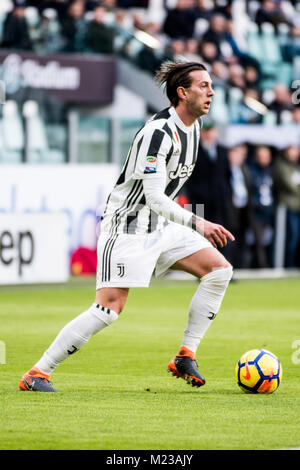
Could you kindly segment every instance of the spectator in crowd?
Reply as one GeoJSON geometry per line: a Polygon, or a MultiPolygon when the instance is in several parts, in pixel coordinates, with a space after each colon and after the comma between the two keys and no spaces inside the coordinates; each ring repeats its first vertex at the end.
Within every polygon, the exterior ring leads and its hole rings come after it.
{"type": "Polygon", "coordinates": [[[186,40],[184,56],[187,61],[196,62],[201,62],[202,60],[201,56],[199,54],[199,47],[198,40],[195,38],[190,38],[186,40]]]}
{"type": "Polygon", "coordinates": [[[292,123],[294,124],[298,124],[296,125],[300,124],[300,106],[295,107],[292,111],[292,123]]]}
{"type": "Polygon", "coordinates": [[[254,162],[249,166],[251,177],[251,188],[253,212],[252,226],[254,234],[254,247],[251,267],[256,268],[269,268],[273,266],[272,253],[274,230],[274,215],[275,207],[274,203],[273,184],[272,152],[269,147],[260,145],[255,149],[254,162]]]}
{"type": "Polygon", "coordinates": [[[232,19],[232,0],[223,0],[219,1],[216,1],[212,12],[222,14],[225,18],[229,20],[232,19]]]}
{"type": "Polygon", "coordinates": [[[281,1],[275,0],[263,0],[261,5],[256,12],[255,21],[260,28],[263,23],[271,23],[276,29],[279,23],[286,23],[288,20],[282,8],[281,1]]]}
{"type": "Polygon", "coordinates": [[[203,58],[199,55],[198,50],[198,40],[194,38],[191,38],[186,40],[180,39],[175,39],[169,42],[169,43],[165,48],[165,58],[170,60],[177,61],[186,61],[197,62],[204,63],[203,58]]]}
{"type": "Polygon", "coordinates": [[[235,87],[244,90],[246,85],[245,80],[245,73],[243,68],[240,64],[236,63],[231,63],[233,64],[229,64],[228,69],[229,74],[228,77],[228,85],[231,87],[235,87]]]}
{"type": "Polygon", "coordinates": [[[199,18],[207,20],[209,22],[210,19],[213,11],[211,3],[206,0],[196,0],[196,3],[194,11],[196,19],[200,19],[199,18]]]}
{"type": "Polygon", "coordinates": [[[62,41],[60,31],[60,23],[57,17],[57,12],[53,9],[46,9],[41,12],[39,27],[39,35],[37,40],[34,45],[35,51],[39,53],[56,53],[60,51],[62,47],[62,41]]]}
{"type": "Polygon", "coordinates": [[[149,34],[155,38],[160,42],[162,42],[161,31],[160,25],[159,24],[152,21],[148,22],[146,21],[144,26],[144,30],[149,34]]]}
{"type": "Polygon", "coordinates": [[[211,68],[211,74],[210,74],[215,88],[219,86],[223,88],[227,88],[228,80],[229,76],[229,72],[227,64],[220,60],[216,60],[212,63],[211,68]]]}
{"type": "Polygon", "coordinates": [[[227,226],[228,222],[227,207],[227,201],[230,193],[229,182],[229,175],[230,175],[226,148],[221,145],[218,141],[218,129],[212,124],[205,124],[201,132],[201,138],[199,147],[198,156],[193,173],[185,186],[185,190],[189,203],[192,204],[194,213],[196,210],[196,204],[204,204],[204,214],[205,218],[221,224],[227,226]]]}
{"type": "Polygon", "coordinates": [[[66,17],[68,8],[71,0],[28,0],[28,5],[36,7],[39,11],[40,15],[46,9],[52,9],[56,11],[58,15],[60,21],[64,19],[66,17]]]}
{"type": "Polygon", "coordinates": [[[269,110],[274,112],[276,117],[276,124],[281,124],[284,118],[283,112],[284,113],[286,112],[291,114],[293,107],[292,97],[290,92],[288,88],[285,84],[277,83],[273,90],[275,94],[274,99],[269,106],[269,110]]]}
{"type": "Polygon", "coordinates": [[[195,16],[194,11],[194,0],[177,0],[176,8],[169,10],[166,16],[163,26],[163,31],[169,38],[174,39],[187,39],[193,37],[194,35],[195,16]]]}
{"type": "Polygon", "coordinates": [[[168,48],[167,47],[166,51],[169,58],[175,61],[179,61],[184,59],[184,55],[186,50],[186,42],[182,39],[175,39],[171,41],[170,42],[168,48]]]}
{"type": "Polygon", "coordinates": [[[63,52],[84,52],[86,47],[86,38],[87,24],[84,18],[85,12],[85,4],[83,0],[74,0],[70,5],[68,11],[67,17],[62,21],[61,29],[61,33],[63,42],[63,52]]]}
{"type": "Polygon", "coordinates": [[[131,31],[133,23],[133,20],[132,15],[130,15],[126,9],[124,9],[118,8],[115,13],[114,22],[115,25],[125,30],[126,31],[131,31]]]}
{"type": "Polygon", "coordinates": [[[300,25],[291,25],[290,28],[288,38],[286,42],[282,47],[282,53],[285,61],[292,63],[294,60],[294,58],[300,55],[300,25]]]}
{"type": "Polygon", "coordinates": [[[278,203],[286,207],[287,211],[286,240],[286,248],[285,267],[290,268],[295,266],[296,251],[300,241],[300,167],[299,163],[300,155],[300,150],[298,146],[293,146],[291,145],[284,149],[282,156],[275,161],[274,176],[274,184],[278,203]]]}
{"type": "Polygon", "coordinates": [[[113,28],[105,23],[105,16],[106,10],[100,3],[94,8],[93,13],[94,13],[93,20],[88,23],[86,37],[86,43],[87,47],[90,51],[95,53],[112,54],[114,47],[114,40],[115,32],[113,28]]]}
{"type": "Polygon", "coordinates": [[[244,69],[244,76],[246,87],[253,88],[259,88],[260,74],[258,70],[255,66],[251,65],[247,65],[244,69]]]}
{"type": "Polygon", "coordinates": [[[227,62],[234,62],[238,61],[244,68],[251,66],[255,68],[258,71],[260,68],[259,62],[253,57],[246,52],[241,50],[234,36],[234,23],[231,18],[226,21],[226,31],[224,35],[224,41],[226,44],[227,54],[225,55],[227,62]]]}
{"type": "Polygon", "coordinates": [[[218,49],[215,43],[207,40],[208,41],[200,41],[199,50],[199,54],[202,59],[202,62],[207,65],[210,66],[217,60],[221,60],[221,57],[218,51],[218,49]]]}
{"type": "Polygon", "coordinates": [[[210,20],[209,28],[204,34],[202,38],[203,41],[208,41],[214,43],[217,49],[219,57],[221,55],[226,56],[231,55],[232,51],[228,45],[226,41],[226,18],[221,14],[213,14],[210,20]]]}
{"type": "Polygon", "coordinates": [[[262,124],[262,114],[258,113],[253,107],[253,102],[259,102],[259,94],[256,88],[252,87],[251,89],[250,87],[245,89],[243,96],[243,98],[240,103],[238,111],[237,119],[237,123],[242,124],[262,124]]]}
{"type": "Polygon", "coordinates": [[[239,144],[228,149],[228,156],[230,168],[230,196],[228,200],[228,220],[227,225],[236,238],[233,244],[229,243],[226,248],[226,254],[227,258],[235,268],[242,269],[249,268],[250,260],[250,252],[246,237],[249,230],[252,226],[251,182],[251,178],[249,170],[246,165],[247,153],[247,146],[243,144],[239,144]]]}
{"type": "Polygon", "coordinates": [[[243,66],[251,65],[257,67],[259,66],[257,61],[248,54],[242,51],[239,47],[234,37],[233,30],[233,21],[231,17],[227,17],[220,13],[216,13],[212,15],[209,28],[204,34],[202,38],[203,41],[207,41],[214,42],[218,50],[218,54],[228,63],[234,63],[239,62],[243,66]]]}
{"type": "Polygon", "coordinates": [[[1,47],[5,48],[9,48],[25,50],[32,50],[33,48],[32,42],[29,35],[28,26],[25,17],[25,9],[27,5],[26,0],[15,0],[14,5],[12,11],[8,13],[6,17],[3,25],[2,42],[1,47]]]}
{"type": "MultiPolygon", "coordinates": [[[[108,12],[115,14],[115,13],[117,10],[117,4],[116,0],[102,0],[101,3],[102,5],[106,10],[108,12]]],[[[99,3],[99,0],[98,1],[99,3]]]]}

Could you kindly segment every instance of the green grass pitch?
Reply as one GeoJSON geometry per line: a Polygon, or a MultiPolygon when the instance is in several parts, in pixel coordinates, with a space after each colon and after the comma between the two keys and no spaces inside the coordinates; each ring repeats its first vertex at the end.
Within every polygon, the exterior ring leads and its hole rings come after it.
{"type": "Polygon", "coordinates": [[[64,286],[2,287],[0,298],[0,340],[6,344],[6,364],[0,364],[0,416],[0,449],[44,449],[185,450],[208,449],[275,449],[300,447],[300,367],[297,352],[291,345],[300,338],[299,322],[300,314],[300,280],[290,280],[234,282],[230,284],[220,312],[198,349],[199,368],[208,381],[200,390],[189,386],[182,380],[173,378],[166,370],[168,363],[180,344],[186,322],[188,305],[197,287],[195,282],[155,281],[149,289],[132,289],[124,311],[116,323],[97,335],[80,351],[65,361],[54,373],[52,379],[60,394],[29,393],[18,391],[19,377],[34,364],[65,323],[87,308],[94,299],[94,280],[83,282],[73,281],[64,286]],[[278,356],[283,366],[283,380],[278,390],[272,395],[248,395],[240,391],[234,379],[234,368],[239,357],[248,350],[255,348],[266,348],[278,356]]]}

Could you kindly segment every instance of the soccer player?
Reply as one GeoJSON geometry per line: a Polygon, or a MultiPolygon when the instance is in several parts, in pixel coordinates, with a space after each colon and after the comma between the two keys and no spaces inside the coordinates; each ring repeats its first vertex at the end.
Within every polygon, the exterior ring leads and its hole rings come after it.
{"type": "Polygon", "coordinates": [[[171,269],[181,270],[198,277],[201,281],[189,307],[187,325],[177,355],[168,363],[168,370],[177,377],[181,377],[194,386],[204,385],[205,380],[199,371],[195,356],[199,343],[218,312],[227,287],[232,276],[232,267],[216,247],[224,247],[229,239],[234,241],[234,236],[225,228],[179,206],[174,199],[194,168],[200,136],[199,117],[208,114],[214,93],[210,76],[204,65],[196,62],[180,63],[163,63],[155,78],[159,85],[165,85],[170,107],[154,115],[138,132],[134,138],[119,178],[108,199],[101,226],[101,231],[98,241],[98,258],[96,296],[93,304],[64,327],[37,363],[21,379],[19,389],[27,391],[56,392],[50,381],[50,375],[61,362],[81,348],[93,335],[116,321],[125,304],[130,287],[148,287],[154,270],[157,277],[171,269]]]}

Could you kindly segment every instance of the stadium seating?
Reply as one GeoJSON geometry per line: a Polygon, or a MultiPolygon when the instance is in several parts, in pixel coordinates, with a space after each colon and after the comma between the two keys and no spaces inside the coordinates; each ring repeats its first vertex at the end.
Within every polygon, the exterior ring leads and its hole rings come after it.
{"type": "Polygon", "coordinates": [[[31,163],[43,162],[45,154],[47,154],[48,150],[48,143],[47,141],[44,123],[39,114],[38,102],[30,100],[25,102],[23,106],[23,114],[25,122],[26,132],[27,136],[27,140],[28,158],[31,163]]]}
{"type": "Polygon", "coordinates": [[[24,151],[25,143],[25,139],[21,113],[19,112],[17,104],[15,101],[9,100],[3,105],[2,114],[2,118],[0,122],[0,133],[1,137],[0,140],[1,144],[0,151],[0,161],[3,163],[18,163],[22,162],[22,155],[24,151]]]}

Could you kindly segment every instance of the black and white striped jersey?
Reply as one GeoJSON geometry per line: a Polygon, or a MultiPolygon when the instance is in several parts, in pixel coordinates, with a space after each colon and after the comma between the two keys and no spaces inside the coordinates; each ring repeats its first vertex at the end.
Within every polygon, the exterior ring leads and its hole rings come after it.
{"type": "Polygon", "coordinates": [[[200,126],[197,119],[190,127],[185,125],[179,117],[174,107],[170,107],[158,113],[148,120],[145,124],[137,133],[134,138],[118,180],[108,199],[101,226],[101,231],[106,231],[113,235],[117,233],[123,233],[142,234],[161,229],[167,222],[166,218],[158,215],[147,206],[143,186],[143,179],[152,179],[164,175],[165,181],[165,193],[170,199],[174,199],[193,171],[197,157],[200,134],[200,126]]]}

